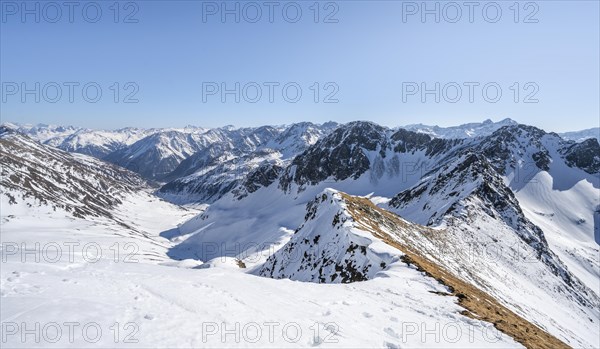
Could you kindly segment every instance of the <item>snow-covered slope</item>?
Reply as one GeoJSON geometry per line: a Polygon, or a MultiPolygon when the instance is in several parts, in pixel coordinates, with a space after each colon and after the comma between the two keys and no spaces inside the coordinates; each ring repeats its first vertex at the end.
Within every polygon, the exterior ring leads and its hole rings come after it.
{"type": "MultiPolygon", "coordinates": [[[[65,242],[74,242],[81,248],[81,240],[98,245],[93,248],[92,255],[114,256],[119,253],[129,252],[146,261],[168,261],[166,253],[170,245],[169,241],[158,235],[199,211],[181,208],[163,201],[152,195],[152,190],[143,179],[134,173],[86,155],[68,153],[56,148],[42,144],[12,129],[0,127],[0,164],[2,170],[0,180],[1,229],[3,245],[21,242],[39,252],[36,260],[47,252],[39,247],[65,242]]],[[[66,251],[67,245],[62,244],[53,256],[70,260],[83,258],[81,249],[66,251]]]]}
{"type": "Polygon", "coordinates": [[[547,134],[541,140],[552,159],[547,170],[534,173],[525,181],[511,185],[526,217],[542,229],[552,250],[565,262],[571,272],[583,281],[600,295],[600,247],[599,223],[596,218],[600,200],[600,147],[595,139],[589,139],[581,143],[564,147],[557,147],[557,138],[547,134]]]}
{"type": "Polygon", "coordinates": [[[120,204],[124,196],[138,191],[146,187],[146,182],[134,173],[85,155],[68,153],[52,147],[41,144],[27,136],[5,127],[0,127],[0,162],[2,166],[0,183],[2,196],[7,197],[9,204],[18,204],[29,197],[40,205],[61,208],[77,216],[111,216],[110,209],[120,204]]]}
{"type": "MultiPolygon", "coordinates": [[[[501,284],[520,285],[503,289],[488,277],[501,269],[497,264],[483,263],[479,266],[457,267],[455,271],[475,271],[472,282],[522,309],[527,309],[531,304],[522,304],[527,295],[514,291],[536,289],[549,294],[548,298],[562,304],[553,308],[562,315],[550,313],[543,314],[544,302],[526,310],[548,326],[554,326],[554,334],[575,333],[580,327],[591,326],[588,331],[579,331],[577,336],[566,341],[571,345],[595,347],[597,343],[599,289],[598,276],[599,257],[598,245],[594,243],[594,213],[600,199],[598,164],[600,154],[597,140],[590,140],[583,144],[567,143],[555,134],[548,134],[538,129],[525,126],[511,126],[497,131],[466,149],[473,152],[462,161],[457,160],[427,173],[419,184],[395,197],[390,203],[393,209],[407,219],[425,224],[442,225],[455,232],[456,242],[449,246],[468,246],[469,251],[482,251],[489,254],[490,243],[496,260],[506,264],[501,284]],[[527,280],[541,280],[534,275],[541,272],[544,276],[542,284],[533,287],[527,280]],[[487,235],[488,242],[474,241],[468,233],[472,228],[478,240],[487,235]],[[571,319],[553,325],[553,318],[571,319]],[[528,268],[520,268],[510,264],[516,260],[523,260],[517,264],[528,268]],[[488,289],[484,284],[492,284],[495,290],[488,289]],[[574,303],[568,301],[572,297],[580,299],[574,303]],[[564,224],[552,224],[558,219],[564,224]],[[553,282],[548,271],[556,278],[553,282]],[[560,291],[552,295],[552,289],[560,291]],[[558,283],[551,287],[548,283],[558,283]]],[[[444,256],[458,257],[460,251],[448,246],[450,252],[444,256]]]]}
{"type": "MultiPolygon", "coordinates": [[[[456,304],[456,298],[437,294],[448,291],[435,280],[427,277],[412,267],[399,265],[386,271],[385,276],[366,282],[344,285],[322,285],[258,277],[227,268],[188,269],[185,264],[147,263],[141,257],[137,263],[114,262],[112,250],[106,249],[105,257],[93,263],[82,260],[78,255],[72,264],[67,257],[52,263],[43,260],[22,262],[19,255],[2,252],[3,264],[0,272],[2,304],[0,318],[7,326],[17,324],[17,334],[7,334],[4,346],[19,348],[33,348],[53,346],[80,348],[90,347],[161,348],[207,347],[216,348],[249,347],[293,348],[304,347],[382,347],[389,348],[412,347],[443,348],[523,348],[520,344],[494,328],[492,324],[461,315],[462,308],[456,304]],[[51,335],[36,342],[31,334],[23,341],[21,323],[33,327],[35,323],[59,325],[64,334],[54,343],[51,335]],[[72,338],[65,334],[69,330],[65,322],[77,324],[72,338]],[[98,328],[103,332],[96,342],[91,332],[98,328]],[[424,331],[446,328],[437,335],[424,331]],[[80,331],[86,324],[89,328],[89,337],[80,331]]],[[[94,229],[76,224],[66,225],[61,222],[61,237],[52,240],[61,244],[75,239],[82,244],[99,242],[97,236],[105,226],[99,226],[94,229]]],[[[41,231],[56,233],[41,226],[34,230],[24,226],[7,225],[2,228],[2,237],[19,244],[33,241],[41,231]]],[[[114,235],[112,243],[130,242],[114,235]]]]}
{"type": "MultiPolygon", "coordinates": [[[[567,343],[574,346],[595,347],[594,329],[598,327],[600,316],[597,310],[600,300],[597,291],[597,282],[589,278],[580,278],[581,273],[573,273],[548,243],[544,231],[530,221],[524,214],[515,196],[485,158],[475,154],[470,154],[448,166],[443,166],[430,177],[414,188],[401,193],[390,201],[390,208],[410,220],[427,224],[443,226],[453,240],[431,252],[434,259],[451,269],[458,275],[518,309],[525,318],[538,322],[567,343]],[[554,306],[550,309],[543,306],[552,299],[554,306]],[[569,319],[558,323],[554,323],[554,318],[569,319]],[[570,338],[573,333],[578,334],[570,338]]],[[[586,261],[594,255],[592,250],[585,250],[586,254],[575,259],[593,268],[599,261],[586,261]]],[[[590,248],[590,239],[586,245],[590,248]]]]}

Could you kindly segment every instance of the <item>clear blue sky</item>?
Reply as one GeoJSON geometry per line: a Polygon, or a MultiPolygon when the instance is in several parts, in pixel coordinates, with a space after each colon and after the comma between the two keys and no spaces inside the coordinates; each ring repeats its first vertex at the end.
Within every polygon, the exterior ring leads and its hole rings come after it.
{"type": "MultiPolygon", "coordinates": [[[[470,21],[469,8],[461,5],[462,15],[455,24],[456,9],[440,1],[440,23],[431,15],[421,18],[421,10],[403,1],[354,1],[320,2],[316,24],[314,1],[297,1],[303,15],[293,24],[296,7],[287,5],[287,17],[282,14],[285,2],[278,2],[270,22],[268,4],[257,2],[263,13],[255,24],[256,9],[240,1],[240,23],[235,23],[235,15],[227,15],[223,24],[219,2],[181,1],[148,1],[120,2],[117,19],[112,1],[96,1],[103,14],[93,24],[96,9],[84,2],[77,2],[71,24],[67,5],[60,1],[62,15],[54,24],[56,9],[40,1],[40,23],[36,23],[35,13],[23,16],[22,2],[2,1],[1,44],[0,63],[3,98],[1,108],[1,121],[66,124],[95,128],[142,127],[178,127],[190,124],[202,126],[280,124],[306,120],[317,122],[333,121],[370,120],[389,126],[417,123],[451,125],[490,118],[497,120],[508,117],[552,131],[566,131],[600,126],[599,1],[538,1],[527,7],[520,1],[517,19],[513,1],[498,1],[503,15],[494,23],[496,7],[488,5],[486,18],[481,9],[489,2],[479,2],[470,21]],[[219,93],[203,96],[203,82],[226,83],[229,88],[255,81],[261,86],[262,96],[257,103],[249,103],[256,95],[255,85],[248,85],[245,96],[241,90],[239,104],[231,94],[223,104],[219,93]],[[449,103],[456,95],[456,85],[447,85],[446,96],[441,90],[439,104],[431,94],[423,104],[420,93],[403,95],[403,82],[425,84],[431,89],[454,82],[461,86],[462,95],[457,103],[449,103]],[[102,97],[94,104],[83,99],[81,86],[94,81],[102,90],[102,97]],[[302,90],[302,96],[296,104],[284,100],[281,86],[294,81],[302,90]],[[494,104],[482,97],[482,86],[491,82],[502,88],[502,97],[494,104]],[[138,103],[121,102],[134,86],[125,87],[126,82],[133,82],[140,88],[134,96],[138,103]],[[40,83],[40,102],[36,103],[34,94],[22,94],[22,86],[34,90],[36,81],[40,83]],[[333,98],[338,103],[323,103],[323,99],[336,87],[340,88],[333,98]],[[464,82],[476,82],[472,104],[464,82]],[[75,82],[73,104],[69,102],[68,82],[75,82]],[[537,103],[522,103],[529,93],[535,92],[535,86],[537,103]],[[270,104],[268,82],[274,82],[274,102],[270,104]],[[119,103],[114,102],[114,82],[119,82],[119,103]],[[319,104],[314,101],[314,82],[319,82],[319,104]],[[53,104],[57,88],[52,82],[61,86],[62,96],[53,104]],[[514,102],[515,82],[519,83],[518,103],[514,102]],[[123,23],[128,17],[138,23],[123,23]],[[327,17],[338,23],[323,23],[327,17]]],[[[293,100],[295,91],[292,87],[285,96],[293,100]]],[[[87,98],[94,99],[94,89],[88,89],[87,98]]],[[[488,98],[494,98],[494,89],[488,89],[488,98]]],[[[24,5],[34,10],[35,0],[24,5]]],[[[236,2],[228,2],[227,7],[234,8],[236,2]]]]}

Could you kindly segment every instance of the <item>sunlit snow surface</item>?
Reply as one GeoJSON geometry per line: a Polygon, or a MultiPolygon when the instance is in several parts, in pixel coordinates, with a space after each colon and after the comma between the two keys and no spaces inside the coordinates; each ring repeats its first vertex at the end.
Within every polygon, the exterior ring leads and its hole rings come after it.
{"type": "Polygon", "coordinates": [[[119,209],[121,215],[140,228],[135,232],[103,219],[82,220],[70,218],[66,213],[41,207],[28,207],[24,204],[9,205],[2,196],[2,242],[1,295],[2,347],[248,347],[252,346],[289,347],[458,347],[486,347],[509,348],[521,346],[488,324],[462,316],[456,298],[435,294],[430,291],[447,292],[442,285],[403,263],[396,263],[370,281],[351,284],[318,284],[264,278],[248,274],[226,263],[212,263],[211,267],[191,269],[203,263],[189,260],[176,262],[165,255],[172,242],[158,235],[195,214],[142,194],[128,199],[119,209]],[[20,247],[34,248],[36,242],[41,243],[37,253],[24,254],[20,247]],[[98,245],[102,250],[102,258],[95,258],[98,245]],[[63,255],[57,258],[58,249],[63,255]]]}

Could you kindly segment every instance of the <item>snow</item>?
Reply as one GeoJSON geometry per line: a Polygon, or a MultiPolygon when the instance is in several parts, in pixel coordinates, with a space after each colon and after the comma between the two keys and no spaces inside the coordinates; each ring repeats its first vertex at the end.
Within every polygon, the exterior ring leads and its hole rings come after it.
{"type": "Polygon", "coordinates": [[[324,285],[258,277],[243,272],[226,259],[209,262],[211,268],[204,268],[202,263],[186,260],[174,263],[166,254],[170,242],[160,236],[160,232],[190,217],[190,212],[164,202],[141,196],[128,198],[119,211],[140,229],[136,233],[104,219],[85,220],[71,217],[66,213],[43,206],[11,205],[2,200],[2,231],[0,313],[5,339],[2,346],[27,348],[44,347],[254,347],[363,347],[494,348],[518,348],[522,346],[485,323],[462,316],[455,298],[436,294],[430,291],[446,291],[436,281],[403,264],[395,264],[373,280],[351,284],[324,285]],[[41,249],[39,260],[9,248],[9,243],[32,245],[36,242],[57,243],[66,252],[65,243],[78,242],[73,252],[54,262],[51,248],[41,249]],[[95,255],[78,248],[87,244],[99,244],[102,250],[102,258],[95,260],[95,255]],[[114,244],[124,247],[129,242],[140,248],[132,255],[124,248],[115,259],[114,244]],[[40,341],[36,342],[33,334],[23,334],[25,329],[34,329],[39,324],[40,341]],[[71,338],[68,334],[70,325],[73,330],[71,338]]]}
{"type": "Polygon", "coordinates": [[[56,344],[44,340],[35,344],[31,336],[22,342],[19,335],[8,335],[6,345],[10,347],[140,347],[316,347],[410,347],[447,348],[517,348],[521,346],[495,330],[491,325],[463,317],[452,298],[429,293],[436,288],[415,270],[404,268],[388,272],[389,277],[354,285],[320,285],[262,278],[233,271],[227,268],[186,269],[155,265],[129,263],[120,265],[103,260],[93,265],[72,265],[68,273],[59,269],[70,266],[25,263],[9,260],[3,269],[1,277],[15,291],[4,295],[1,316],[3,323],[24,323],[31,328],[34,321],[42,324],[70,322],[78,323],[72,344],[64,334],[56,344]],[[90,343],[80,331],[83,326],[94,322],[103,331],[98,343],[90,343]],[[115,344],[115,323],[120,330],[115,344]],[[269,326],[273,327],[273,335],[269,336],[269,326]]]}
{"type": "MultiPolygon", "coordinates": [[[[440,236],[422,237],[416,236],[407,243],[418,247],[425,255],[494,296],[514,311],[565,342],[578,347],[592,348],[596,346],[600,315],[597,310],[581,306],[571,298],[560,278],[552,274],[547,266],[536,259],[533,249],[517,236],[514,229],[495,218],[489,217],[479,209],[482,203],[472,202],[474,211],[464,214],[473,217],[469,224],[447,225],[439,229],[440,236]],[[427,239],[433,239],[433,244],[427,239]]],[[[322,185],[309,186],[298,192],[294,189],[284,196],[275,185],[261,189],[249,196],[240,200],[228,195],[209,207],[207,211],[181,226],[182,233],[198,232],[183,243],[174,247],[174,258],[196,258],[204,260],[220,256],[235,257],[245,262],[251,272],[260,268],[274,252],[277,259],[285,261],[287,243],[305,238],[312,239],[317,235],[332,237],[330,220],[301,228],[294,236],[289,233],[302,226],[306,210],[305,204],[323,191],[322,185]]],[[[283,276],[305,281],[314,281],[314,272],[309,270],[299,272],[298,260],[292,260],[283,272],[273,277],[283,276]]],[[[350,194],[368,195],[378,187],[367,188],[359,185],[355,187],[339,182],[334,188],[351,189],[350,194]]],[[[326,240],[342,247],[336,251],[344,249],[349,243],[338,240],[326,240]]],[[[405,216],[413,221],[420,216],[416,210],[414,215],[405,216]]],[[[435,206],[436,198],[430,198],[430,203],[435,206]]],[[[320,253],[328,250],[315,249],[320,253]]],[[[589,287],[596,285],[584,282],[589,287]]],[[[472,190],[464,187],[465,192],[472,190]]],[[[308,254],[316,251],[309,249],[308,254]]]]}
{"type": "Polygon", "coordinates": [[[594,216],[596,210],[600,202],[600,179],[577,169],[569,167],[557,157],[553,156],[556,160],[551,163],[550,170],[537,173],[532,179],[519,186],[515,193],[527,217],[544,231],[546,238],[552,249],[566,263],[570,270],[590,288],[600,295],[600,244],[596,242],[594,234],[596,222],[594,216]]]}

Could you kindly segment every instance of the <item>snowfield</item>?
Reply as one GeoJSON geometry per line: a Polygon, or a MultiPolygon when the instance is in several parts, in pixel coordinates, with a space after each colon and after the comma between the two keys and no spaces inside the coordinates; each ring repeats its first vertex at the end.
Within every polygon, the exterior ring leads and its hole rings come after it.
{"type": "Polygon", "coordinates": [[[320,284],[265,278],[245,273],[243,269],[223,263],[212,263],[208,269],[195,260],[173,262],[166,254],[171,242],[159,234],[194,214],[160,201],[149,202],[144,196],[130,198],[119,209],[141,232],[134,232],[107,221],[71,218],[67,213],[41,207],[35,208],[11,205],[2,200],[1,303],[2,347],[73,347],[161,347],[372,347],[393,348],[426,346],[430,348],[514,348],[522,346],[487,323],[463,316],[455,298],[434,293],[447,291],[444,286],[404,263],[394,263],[370,281],[350,284],[320,284]],[[25,252],[23,248],[36,249],[36,243],[41,243],[36,252],[25,252]]]}

